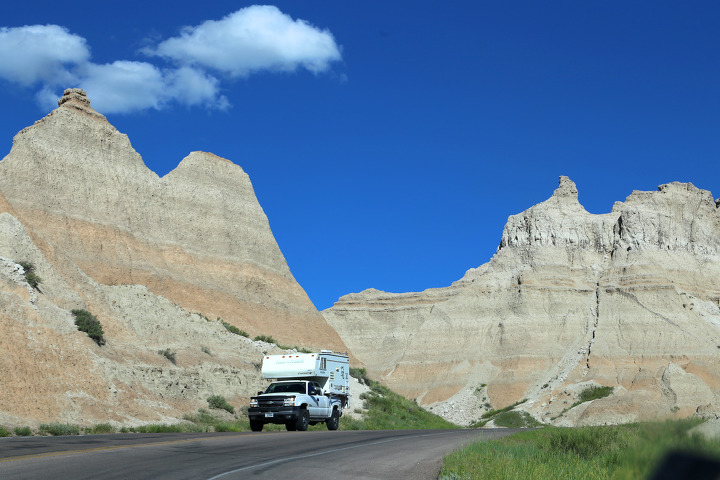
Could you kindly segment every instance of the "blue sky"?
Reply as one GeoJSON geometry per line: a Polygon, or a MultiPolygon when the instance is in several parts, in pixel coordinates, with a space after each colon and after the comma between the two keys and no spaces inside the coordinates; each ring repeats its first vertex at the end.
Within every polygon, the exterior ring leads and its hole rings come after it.
{"type": "Polygon", "coordinates": [[[9,152],[14,134],[49,112],[63,88],[79,84],[86,88],[94,106],[128,137],[149,168],[163,176],[191,151],[204,149],[234,161],[249,175],[292,272],[319,309],[329,308],[340,295],[369,288],[400,292],[445,286],[493,257],[507,218],[551,196],[560,174],[575,180],[583,206],[592,213],[605,213],[634,190],[653,190],[663,182],[686,181],[720,196],[720,5],[715,2],[529,2],[345,1],[278,2],[260,9],[246,2],[79,2],[16,2],[0,15],[0,85],[4,94],[0,109],[0,157],[9,152]]]}

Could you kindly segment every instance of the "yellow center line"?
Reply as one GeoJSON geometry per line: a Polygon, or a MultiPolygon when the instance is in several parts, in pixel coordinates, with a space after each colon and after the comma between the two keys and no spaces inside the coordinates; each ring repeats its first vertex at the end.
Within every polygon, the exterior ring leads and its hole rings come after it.
{"type": "Polygon", "coordinates": [[[0,463],[10,462],[20,460],[43,458],[61,456],[82,453],[87,453],[107,451],[142,447],[171,445],[187,443],[203,440],[228,438],[237,436],[239,435],[229,435],[225,436],[216,436],[198,437],[190,439],[177,440],[158,442],[142,443],[130,445],[125,445],[102,447],[98,447],[74,450],[71,450],[25,455],[0,459],[0,463]]]}

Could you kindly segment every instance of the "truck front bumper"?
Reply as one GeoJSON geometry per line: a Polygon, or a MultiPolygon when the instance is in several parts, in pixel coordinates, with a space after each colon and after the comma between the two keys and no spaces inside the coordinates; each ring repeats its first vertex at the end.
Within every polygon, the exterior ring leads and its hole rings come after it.
{"type": "Polygon", "coordinates": [[[301,407],[296,406],[290,407],[283,407],[268,409],[260,407],[250,407],[248,410],[248,417],[251,422],[257,422],[279,424],[283,424],[296,421],[300,416],[301,407]]]}

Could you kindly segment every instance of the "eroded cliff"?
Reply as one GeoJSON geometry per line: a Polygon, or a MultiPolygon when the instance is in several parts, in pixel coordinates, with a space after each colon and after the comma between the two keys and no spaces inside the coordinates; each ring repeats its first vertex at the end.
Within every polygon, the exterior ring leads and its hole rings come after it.
{"type": "Polygon", "coordinates": [[[59,102],[59,108],[16,135],[11,151],[0,163],[0,375],[4,379],[0,395],[0,421],[23,424],[47,421],[112,421],[130,423],[175,418],[204,405],[208,395],[218,394],[241,403],[259,387],[258,361],[275,346],[231,334],[216,317],[253,335],[271,335],[281,343],[306,347],[347,350],[343,343],[318,312],[289,270],[247,176],[238,165],[209,153],[193,152],[162,179],[148,169],[125,135],[117,131],[104,116],[93,110],[83,91],[70,88],[59,102]],[[87,309],[101,320],[108,342],[101,348],[75,327],[71,309],[87,309]],[[43,281],[36,291],[26,281],[18,261],[30,261],[43,281]],[[157,352],[166,348],[176,353],[176,365],[157,352]]]}
{"type": "Polygon", "coordinates": [[[657,192],[633,192],[625,201],[616,203],[610,214],[592,215],[580,205],[574,183],[562,176],[557,191],[546,201],[508,219],[496,255],[486,264],[470,271],[450,287],[397,295],[373,290],[345,296],[323,314],[360,361],[393,388],[456,421],[468,423],[486,411],[526,399],[522,407],[543,421],[561,424],[606,423],[720,411],[720,256],[720,214],[711,194],[689,184],[673,183],[660,186],[657,192]],[[614,387],[613,395],[566,411],[584,387],[597,384],[614,387]]]}

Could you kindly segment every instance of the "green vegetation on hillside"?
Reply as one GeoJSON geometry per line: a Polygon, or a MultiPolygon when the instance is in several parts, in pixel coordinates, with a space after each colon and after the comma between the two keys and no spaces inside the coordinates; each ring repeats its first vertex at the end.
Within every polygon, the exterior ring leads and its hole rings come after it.
{"type": "Polygon", "coordinates": [[[38,287],[42,280],[39,276],[35,274],[35,268],[33,264],[29,262],[25,261],[18,262],[18,264],[22,266],[25,272],[24,276],[29,285],[33,288],[39,291],[38,287]]]}
{"type": "Polygon", "coordinates": [[[68,435],[79,435],[80,429],[78,425],[58,423],[51,423],[47,424],[41,424],[38,430],[41,435],[63,436],[68,435]]]}
{"type": "Polygon", "coordinates": [[[229,404],[223,396],[217,395],[212,396],[208,397],[207,401],[210,408],[213,409],[220,409],[225,410],[233,415],[235,411],[233,406],[229,404]]]}
{"type": "MultiPolygon", "coordinates": [[[[367,378],[367,372],[363,369],[353,369],[352,373],[360,378],[370,386],[370,391],[362,395],[364,419],[358,420],[349,417],[349,407],[341,418],[339,428],[345,430],[412,429],[434,429],[457,428],[459,427],[425,410],[416,403],[406,399],[378,383],[367,378]]],[[[122,433],[161,433],[184,432],[238,432],[251,431],[247,415],[247,406],[240,407],[232,420],[228,420],[226,412],[216,417],[210,410],[200,409],[195,413],[184,415],[184,422],[175,424],[152,424],[135,427],[123,427],[118,430],[122,433]]],[[[41,425],[37,434],[44,435],[79,435],[82,429],[76,425],[54,423],[41,425]]],[[[235,408],[226,401],[224,397],[218,395],[207,398],[210,409],[222,409],[234,414],[235,408]]],[[[118,429],[109,424],[106,423],[84,428],[82,434],[112,433],[118,429]]],[[[285,431],[285,426],[269,424],[264,426],[264,431],[285,431]]],[[[32,434],[29,428],[15,430],[15,435],[28,435],[32,434]]],[[[310,425],[309,430],[327,430],[326,424],[310,425]]],[[[164,356],[170,355],[174,360],[174,352],[167,349],[157,352],[164,356]]],[[[0,436],[12,434],[8,431],[1,429],[0,436]]]]}
{"type": "Polygon", "coordinates": [[[227,330],[232,333],[238,335],[248,338],[249,334],[243,330],[240,330],[239,328],[232,325],[224,321],[219,317],[218,318],[218,319],[226,329],[227,330]]]}
{"type": "Polygon", "coordinates": [[[581,391],[578,397],[578,400],[568,407],[564,409],[561,413],[552,418],[553,421],[566,413],[566,412],[583,403],[606,397],[612,394],[615,388],[608,386],[601,386],[593,385],[587,387],[581,391]]]}
{"type": "Polygon", "coordinates": [[[528,401],[524,399],[499,409],[493,409],[488,411],[481,415],[481,419],[471,423],[470,428],[479,428],[485,426],[489,421],[493,420],[495,425],[505,427],[512,428],[535,427],[541,425],[537,421],[526,412],[511,411],[516,407],[528,401]]]}
{"type": "Polygon", "coordinates": [[[176,364],[176,357],[177,353],[168,348],[162,350],[158,350],[158,354],[163,356],[171,362],[171,363],[176,364]]]}
{"type": "Polygon", "coordinates": [[[481,442],[471,445],[446,457],[440,480],[471,479],[480,478],[493,480],[506,479],[543,479],[552,478],[575,479],[628,479],[647,478],[666,453],[672,450],[689,451],[720,460],[720,439],[708,440],[699,435],[688,435],[688,430],[702,421],[695,419],[688,420],[595,427],[567,428],[550,427],[532,431],[523,432],[497,440],[481,442]]]}
{"type": "Polygon", "coordinates": [[[340,419],[340,429],[349,430],[411,429],[435,429],[458,428],[458,426],[449,422],[419,406],[416,402],[408,400],[375,381],[369,380],[370,391],[360,396],[363,401],[364,420],[357,420],[345,415],[340,419]]]}
{"type": "Polygon", "coordinates": [[[75,318],[75,324],[79,330],[87,334],[97,345],[101,346],[105,344],[104,332],[98,319],[88,311],[83,309],[75,309],[71,311],[75,318]]]}

